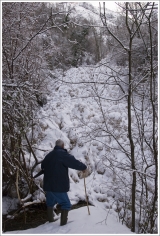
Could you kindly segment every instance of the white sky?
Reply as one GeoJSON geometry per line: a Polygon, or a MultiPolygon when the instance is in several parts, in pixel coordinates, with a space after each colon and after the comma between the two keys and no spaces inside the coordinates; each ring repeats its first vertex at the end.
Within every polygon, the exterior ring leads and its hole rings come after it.
{"type": "MultiPolygon", "coordinates": [[[[116,10],[117,5],[116,5],[114,1],[105,1],[105,3],[106,8],[112,10],[116,10]]],[[[104,1],[87,1],[89,2],[93,5],[97,7],[99,7],[99,2],[101,2],[102,7],[103,5],[103,3],[104,1]]]]}

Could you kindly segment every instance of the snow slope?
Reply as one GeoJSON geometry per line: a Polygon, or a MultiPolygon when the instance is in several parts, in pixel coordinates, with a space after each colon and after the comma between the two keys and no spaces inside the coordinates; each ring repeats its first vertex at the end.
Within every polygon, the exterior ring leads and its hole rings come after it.
{"type": "MultiPolygon", "coordinates": [[[[101,121],[100,114],[97,113],[98,109],[96,103],[92,97],[86,99],[84,98],[93,92],[86,88],[84,84],[75,85],[71,82],[81,81],[90,81],[91,72],[95,74],[90,68],[79,67],[81,68],[73,68],[67,71],[64,78],[61,74],[58,75],[59,81],[63,79],[66,81],[70,81],[70,84],[62,83],[60,82],[56,84],[50,82],[50,91],[51,93],[48,97],[48,102],[44,107],[40,109],[38,116],[38,123],[34,131],[34,138],[37,142],[34,146],[36,155],[39,160],[42,160],[48,152],[54,148],[55,141],[60,138],[60,139],[64,140],[66,149],[79,160],[85,163],[88,168],[87,178],[86,179],[89,197],[89,201],[93,204],[97,201],[103,201],[108,208],[116,200],[113,198],[121,192],[116,192],[116,186],[114,187],[114,178],[113,173],[105,168],[102,162],[104,157],[108,151],[103,144],[108,142],[106,137],[104,138],[101,137],[96,139],[88,136],[84,137],[85,132],[96,124],[101,121]],[[87,127],[82,125],[84,121],[89,126],[87,127]]],[[[70,178],[71,190],[69,194],[72,204],[76,204],[79,200],[85,200],[84,192],[79,190],[83,189],[83,183],[81,173],[75,170],[70,169],[70,178]]],[[[126,125],[125,113],[122,121],[122,114],[125,110],[125,106],[122,105],[119,107],[115,105],[110,101],[107,105],[109,120],[114,120],[124,126],[126,125]]],[[[44,194],[36,192],[34,201],[45,200],[44,194]]],[[[117,88],[114,86],[108,90],[110,99],[113,93],[117,93],[117,88]]],[[[37,185],[42,186],[43,177],[41,176],[36,179],[37,185]]],[[[117,154],[117,158],[122,162],[124,158],[124,155],[117,154]]],[[[35,170],[35,175],[40,169],[40,165],[38,165],[35,170]]],[[[26,153],[26,158],[28,158],[28,162],[30,162],[30,154],[26,153]]],[[[116,145],[116,143],[110,143],[110,145],[116,145]]],[[[97,78],[100,80],[104,78],[97,78]]]]}
{"type": "Polygon", "coordinates": [[[51,223],[47,222],[44,224],[35,228],[30,229],[22,231],[18,231],[6,232],[5,235],[12,234],[44,234],[44,235],[51,234],[99,234],[97,235],[104,234],[131,234],[131,231],[125,226],[120,223],[116,219],[112,214],[112,210],[108,211],[107,211],[103,209],[99,206],[95,207],[91,206],[89,207],[90,211],[90,215],[88,215],[88,212],[87,207],[83,207],[75,210],[70,211],[68,217],[68,224],[63,226],[60,226],[60,219],[55,222],[51,223]]]}
{"type": "MultiPolygon", "coordinates": [[[[125,213],[123,209],[126,202],[129,202],[131,173],[128,166],[128,172],[112,168],[112,163],[116,167],[120,167],[128,164],[125,154],[118,149],[117,142],[113,139],[109,138],[103,134],[103,118],[93,93],[93,83],[89,86],[86,82],[91,81],[100,82],[106,80],[106,74],[109,76],[111,72],[109,67],[104,66],[102,61],[101,66],[93,67],[89,66],[76,68],[72,68],[64,72],[58,70],[50,73],[48,85],[49,94],[47,96],[47,104],[40,108],[37,117],[37,123],[34,127],[33,134],[29,131],[27,136],[33,138],[33,147],[36,155],[39,161],[43,160],[46,154],[54,148],[56,139],[63,139],[66,149],[79,160],[86,164],[88,168],[86,175],[86,185],[89,202],[93,205],[92,209],[94,217],[93,218],[97,222],[104,220],[108,211],[111,213],[111,220],[109,214],[108,218],[114,226],[106,231],[106,225],[103,225],[101,233],[118,233],[120,227],[123,235],[126,231],[126,227],[117,222],[125,213]],[[115,147],[114,153],[111,149],[115,147]],[[98,209],[96,214],[94,209],[98,209]],[[58,80],[55,82],[55,77],[58,80]]],[[[99,95],[105,98],[102,102],[106,121],[109,129],[117,139],[127,150],[128,146],[127,131],[127,118],[126,105],[123,101],[117,105],[116,99],[121,95],[118,88],[114,83],[104,88],[100,84],[96,88],[99,95]],[[120,136],[120,130],[124,131],[120,136]]],[[[82,172],[71,169],[69,170],[70,186],[70,190],[68,194],[72,204],[76,204],[81,200],[85,200],[84,184],[83,179],[82,172]]],[[[78,227],[76,222],[64,227],[64,234],[65,233],[91,233],[98,232],[99,228],[94,229],[95,221],[85,231],[81,231],[86,222],[82,219],[82,224],[78,227]]],[[[43,176],[39,176],[35,181],[39,189],[34,192],[31,202],[26,202],[25,205],[32,203],[38,203],[45,200],[45,196],[42,190],[43,180],[43,176]]],[[[26,149],[25,157],[28,162],[28,168],[32,168],[34,164],[34,158],[26,149]]],[[[81,208],[70,212],[69,220],[76,219],[75,213],[81,217],[81,208]]],[[[58,222],[56,222],[57,229],[48,224],[44,225],[48,228],[50,234],[53,227],[54,233],[59,233],[59,230],[63,230],[58,228],[58,222]]],[[[128,208],[126,220],[129,225],[131,224],[131,210],[128,208]]],[[[35,169],[33,175],[40,171],[40,164],[35,169]]],[[[39,229],[44,227],[40,226],[36,232],[47,233],[39,229]]],[[[133,116],[134,127],[136,127],[136,121],[133,116]]],[[[33,228],[32,230],[24,232],[33,232],[33,228]]],[[[96,227],[100,227],[98,224],[96,227]]]]}

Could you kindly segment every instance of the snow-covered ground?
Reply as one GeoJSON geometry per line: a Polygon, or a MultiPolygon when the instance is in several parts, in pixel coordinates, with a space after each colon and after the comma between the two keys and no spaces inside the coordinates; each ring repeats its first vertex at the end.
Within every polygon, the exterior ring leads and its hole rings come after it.
{"type": "Polygon", "coordinates": [[[46,223],[35,228],[30,229],[26,230],[6,232],[5,235],[12,234],[37,234],[37,235],[41,234],[45,235],[50,234],[96,234],[100,235],[101,234],[128,234],[126,235],[131,234],[131,231],[124,225],[118,222],[118,219],[116,219],[113,213],[113,210],[105,210],[100,207],[101,206],[95,206],[97,207],[90,206],[89,208],[90,212],[90,216],[88,213],[87,207],[83,207],[75,210],[70,211],[68,217],[68,224],[64,225],[65,226],[60,226],[60,219],[59,219],[55,222],[51,223],[47,222],[46,223]]]}

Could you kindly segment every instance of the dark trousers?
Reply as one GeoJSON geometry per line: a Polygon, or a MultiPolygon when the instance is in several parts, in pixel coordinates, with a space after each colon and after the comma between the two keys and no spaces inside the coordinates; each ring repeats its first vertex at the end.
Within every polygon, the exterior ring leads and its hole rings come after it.
{"type": "Polygon", "coordinates": [[[70,201],[66,192],[55,192],[47,191],[46,194],[46,201],[47,207],[54,207],[54,205],[58,203],[60,206],[61,204],[61,209],[71,210],[69,209],[71,209],[71,205],[70,201]]]}

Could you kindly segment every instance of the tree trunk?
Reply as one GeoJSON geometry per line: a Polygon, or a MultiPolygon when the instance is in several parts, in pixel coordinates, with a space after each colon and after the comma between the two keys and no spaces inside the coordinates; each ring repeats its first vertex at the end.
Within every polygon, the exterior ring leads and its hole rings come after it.
{"type": "Polygon", "coordinates": [[[136,195],[135,197],[136,189],[136,180],[135,163],[134,145],[132,134],[132,122],[131,118],[132,96],[132,38],[132,32],[129,26],[128,21],[129,18],[128,13],[128,3],[126,3],[126,25],[130,36],[129,45],[128,55],[129,69],[129,77],[128,94],[128,135],[130,143],[131,159],[131,167],[133,172],[132,175],[132,222],[131,231],[134,232],[135,232],[135,205],[136,195]]]}
{"type": "MultiPolygon", "coordinates": [[[[156,205],[158,197],[158,190],[157,192],[158,184],[158,162],[157,157],[158,153],[157,153],[156,134],[156,114],[155,101],[156,99],[155,94],[156,94],[155,90],[156,84],[154,72],[153,63],[153,52],[152,31],[151,20],[151,16],[152,10],[149,17],[149,26],[150,44],[150,50],[151,48],[150,57],[150,69],[151,73],[150,86],[150,95],[152,107],[153,119],[152,123],[153,137],[153,154],[155,166],[155,170],[154,189],[154,195],[152,208],[150,213],[151,217],[150,221],[151,224],[150,229],[150,233],[153,233],[155,222],[155,217],[156,205]]],[[[154,6],[154,2],[153,4],[152,8],[154,6]]]]}
{"type": "Polygon", "coordinates": [[[131,231],[134,232],[135,232],[135,201],[136,183],[136,179],[135,164],[134,147],[134,145],[132,135],[132,128],[131,111],[131,104],[132,92],[132,88],[131,81],[132,83],[131,66],[131,59],[132,51],[131,53],[132,39],[130,42],[130,49],[128,53],[129,59],[129,81],[128,98],[128,134],[130,143],[131,157],[131,167],[133,171],[132,178],[133,178],[132,181],[132,224],[131,231]]]}

